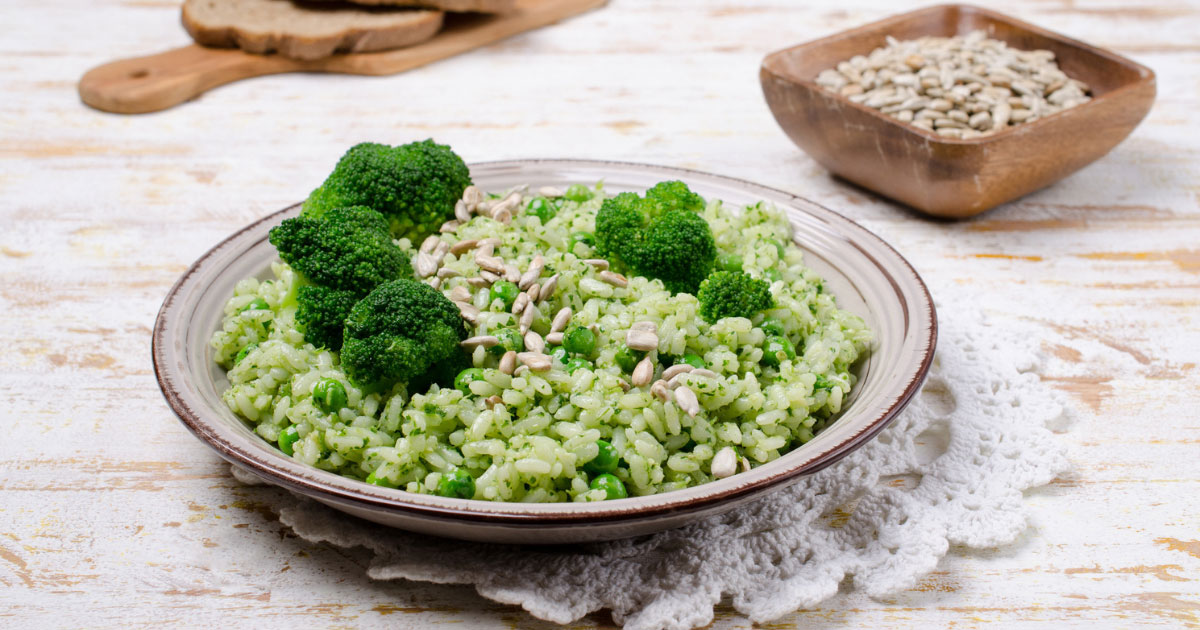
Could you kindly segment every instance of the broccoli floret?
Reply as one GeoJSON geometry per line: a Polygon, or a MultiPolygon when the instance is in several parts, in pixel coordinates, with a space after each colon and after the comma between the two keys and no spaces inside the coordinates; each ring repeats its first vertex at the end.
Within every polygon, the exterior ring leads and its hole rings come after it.
{"type": "Polygon", "coordinates": [[[351,381],[358,386],[377,391],[386,389],[400,382],[409,383],[431,381],[447,385],[465,362],[465,354],[458,344],[469,335],[457,307],[438,290],[414,280],[398,279],[379,286],[354,306],[345,322],[341,364],[351,381]]]}
{"type": "Polygon", "coordinates": [[[723,317],[741,317],[750,318],[758,312],[770,308],[773,304],[773,299],[767,282],[738,271],[716,271],[707,277],[701,285],[697,296],[700,303],[700,311],[705,320],[714,323],[723,317]]]}
{"type": "Polygon", "coordinates": [[[302,327],[306,341],[318,347],[324,347],[337,351],[342,347],[344,321],[361,295],[355,292],[338,290],[319,286],[307,285],[299,288],[297,303],[296,321],[302,327]]]}
{"type": "Polygon", "coordinates": [[[641,240],[641,234],[647,220],[642,211],[644,200],[634,193],[625,192],[605,200],[595,219],[596,254],[621,263],[628,267],[632,267],[632,260],[626,260],[622,254],[632,252],[635,244],[641,240]]]}
{"type": "Polygon", "coordinates": [[[364,207],[334,208],[318,219],[302,217],[286,220],[271,230],[269,239],[284,260],[300,274],[302,283],[297,292],[297,322],[304,330],[306,342],[336,350],[341,347],[343,322],[355,302],[381,283],[397,278],[411,276],[412,270],[407,254],[391,241],[386,220],[378,212],[364,207]]]}
{"type": "Polygon", "coordinates": [[[334,208],[317,220],[303,216],[286,220],[271,230],[269,239],[279,252],[281,258],[313,284],[333,289],[364,295],[376,286],[386,281],[412,275],[412,270],[407,254],[392,242],[387,230],[387,224],[379,213],[364,207],[334,208]]]}
{"type": "Polygon", "coordinates": [[[702,212],[706,206],[703,198],[689,189],[683,182],[676,180],[659,183],[647,191],[645,195],[646,199],[654,204],[657,215],[672,211],[685,211],[697,213],[702,212]]]}
{"type": "Polygon", "coordinates": [[[675,293],[685,292],[695,294],[702,282],[713,268],[716,256],[716,247],[710,227],[701,215],[688,212],[670,212],[651,223],[637,252],[633,267],[638,274],[662,279],[667,289],[675,293]]]}
{"type": "Polygon", "coordinates": [[[597,253],[642,275],[661,279],[671,292],[695,293],[704,279],[712,269],[716,258],[716,247],[709,225],[698,213],[704,208],[704,200],[680,181],[661,182],[649,190],[644,199],[632,193],[623,193],[605,201],[596,217],[597,253]]]}
{"type": "Polygon", "coordinates": [[[435,232],[443,222],[453,218],[455,205],[471,182],[469,171],[463,160],[447,146],[427,140],[395,147],[374,143],[361,143],[348,150],[322,185],[312,192],[303,207],[303,215],[310,217],[320,217],[334,208],[357,205],[368,206],[386,217],[393,238],[410,238],[414,243],[435,232]]]}

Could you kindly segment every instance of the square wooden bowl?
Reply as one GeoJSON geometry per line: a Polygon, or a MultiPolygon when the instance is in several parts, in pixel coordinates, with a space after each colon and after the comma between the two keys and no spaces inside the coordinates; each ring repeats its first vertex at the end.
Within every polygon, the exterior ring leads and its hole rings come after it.
{"type": "Polygon", "coordinates": [[[768,55],[762,63],[760,78],[765,97],[777,121],[795,144],[836,175],[934,216],[957,218],[972,216],[1051,184],[1103,156],[1130,134],[1149,111],[1157,91],[1153,71],[1121,56],[980,7],[955,4],[920,9],[768,55]],[[908,124],[822,88],[814,82],[819,72],[884,45],[886,35],[905,40],[928,36],[953,36],[980,30],[1014,48],[1052,50],[1062,71],[1090,86],[1093,98],[1089,102],[991,135],[970,139],[950,139],[908,124]]]}

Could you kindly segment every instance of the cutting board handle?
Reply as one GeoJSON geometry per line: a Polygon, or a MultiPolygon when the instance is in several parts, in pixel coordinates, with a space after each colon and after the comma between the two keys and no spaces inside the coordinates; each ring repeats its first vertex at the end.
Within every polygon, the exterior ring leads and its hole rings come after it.
{"type": "Polygon", "coordinates": [[[276,56],[250,55],[238,50],[205,48],[195,44],[153,55],[115,61],[92,69],[83,76],[78,85],[79,94],[84,103],[103,111],[125,114],[145,113],[163,110],[195,97],[214,87],[245,78],[298,70],[299,62],[276,56]]]}

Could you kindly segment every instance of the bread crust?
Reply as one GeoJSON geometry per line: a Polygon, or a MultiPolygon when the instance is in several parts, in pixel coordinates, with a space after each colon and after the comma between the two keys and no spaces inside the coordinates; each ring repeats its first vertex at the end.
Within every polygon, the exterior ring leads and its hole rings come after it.
{"type": "Polygon", "coordinates": [[[289,0],[186,0],[182,9],[183,26],[198,44],[211,47],[236,48],[255,54],[276,53],[289,58],[304,60],[322,59],[336,54],[388,50],[412,45],[431,39],[441,28],[444,15],[441,11],[421,9],[375,9],[347,7],[326,8],[294,4],[289,0]]]}
{"type": "MultiPolygon", "coordinates": [[[[452,12],[508,13],[516,10],[517,0],[347,0],[350,2],[367,6],[422,7],[452,12]]],[[[319,2],[328,2],[341,0],[313,0],[319,2]]]]}

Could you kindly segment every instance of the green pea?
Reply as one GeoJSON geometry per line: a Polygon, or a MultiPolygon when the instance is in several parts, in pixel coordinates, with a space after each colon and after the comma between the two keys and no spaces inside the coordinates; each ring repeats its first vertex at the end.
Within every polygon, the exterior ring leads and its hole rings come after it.
{"type": "Polygon", "coordinates": [[[596,442],[598,449],[598,455],[584,464],[583,469],[588,473],[592,475],[600,475],[616,471],[619,461],[619,456],[614,446],[606,440],[599,440],[596,442]]]}
{"type": "Polygon", "coordinates": [[[551,202],[544,197],[534,197],[527,205],[526,213],[538,217],[543,225],[552,220],[558,211],[551,202]]]}
{"type": "Polygon", "coordinates": [[[475,493],[475,480],[464,469],[457,468],[448,473],[443,473],[437,485],[437,494],[444,497],[454,497],[467,499],[472,498],[475,493]]]}
{"type": "Polygon", "coordinates": [[[564,195],[566,199],[577,202],[584,202],[590,200],[593,196],[593,192],[586,186],[579,184],[574,184],[567,189],[564,195]]]}
{"type": "Polygon", "coordinates": [[[577,326],[569,329],[564,335],[562,347],[569,352],[577,354],[588,355],[592,352],[595,347],[596,341],[596,335],[589,328],[577,326]]]}
{"type": "Polygon", "coordinates": [[[277,441],[280,449],[285,455],[292,456],[294,453],[294,445],[300,438],[297,427],[293,425],[286,428],[280,433],[277,441]]]}
{"type": "Polygon", "coordinates": [[[501,280],[496,282],[491,286],[489,296],[489,302],[493,302],[498,299],[502,300],[506,310],[511,307],[520,292],[518,286],[511,282],[505,280],[501,280]]]}
{"type": "Polygon", "coordinates": [[[327,413],[335,413],[347,405],[347,394],[344,385],[336,379],[330,378],[323,378],[315,384],[312,391],[312,398],[317,407],[327,413]]]}
{"type": "Polygon", "coordinates": [[[503,355],[506,351],[524,352],[524,344],[523,337],[517,329],[513,328],[505,328],[497,330],[492,333],[499,340],[498,344],[489,348],[488,351],[496,355],[503,355]]]}
{"type": "Polygon", "coordinates": [[[707,367],[703,358],[696,354],[693,353],[689,353],[682,356],[676,363],[680,363],[690,365],[698,369],[703,369],[707,367]]]}
{"type": "Polygon", "coordinates": [[[251,310],[269,310],[270,308],[269,304],[263,299],[259,297],[242,307],[238,312],[241,313],[251,310]]]}
{"type": "Polygon", "coordinates": [[[781,320],[774,318],[767,318],[760,324],[760,328],[769,336],[785,336],[785,328],[784,324],[781,320]]]}
{"type": "Polygon", "coordinates": [[[603,490],[606,495],[606,500],[626,498],[628,495],[626,488],[622,481],[614,475],[610,474],[602,474],[592,479],[590,484],[590,488],[603,490]]]}
{"type": "Polygon", "coordinates": [[[234,359],[234,365],[236,365],[246,358],[246,356],[259,346],[257,343],[251,343],[241,349],[236,355],[234,359]]]}
{"type": "Polygon", "coordinates": [[[741,256],[737,254],[721,254],[718,260],[718,268],[722,270],[731,271],[742,271],[743,267],[743,260],[741,256]]]}
{"type": "Polygon", "coordinates": [[[577,370],[581,368],[587,368],[591,370],[592,366],[591,362],[584,358],[580,357],[574,357],[566,362],[564,368],[569,374],[573,374],[577,370]]]}
{"type": "Polygon", "coordinates": [[[635,368],[637,363],[641,361],[645,353],[640,351],[636,351],[623,344],[622,344],[615,354],[614,359],[618,366],[626,372],[632,372],[635,368]]]}
{"type": "Polygon", "coordinates": [[[565,364],[568,360],[568,352],[563,347],[559,346],[554,349],[550,354],[553,361],[559,364],[565,364]]]}
{"type": "Polygon", "coordinates": [[[590,248],[595,248],[595,238],[592,233],[584,232],[574,232],[569,237],[567,251],[573,251],[575,244],[582,243],[590,248]]]}
{"type": "Polygon", "coordinates": [[[371,472],[366,479],[366,483],[388,488],[395,488],[398,486],[386,478],[377,476],[375,472],[371,472]]]}
{"type": "Polygon", "coordinates": [[[762,362],[770,366],[777,367],[784,360],[794,359],[796,355],[794,346],[788,338],[783,336],[769,336],[765,342],[763,347],[764,353],[762,362]]]}
{"type": "Polygon", "coordinates": [[[783,279],[781,272],[774,268],[769,268],[762,272],[767,281],[772,283],[783,279]]]}
{"type": "Polygon", "coordinates": [[[454,387],[463,393],[468,396],[472,394],[469,385],[473,382],[484,380],[484,373],[482,369],[478,368],[468,368],[461,371],[454,379],[454,387]]]}

